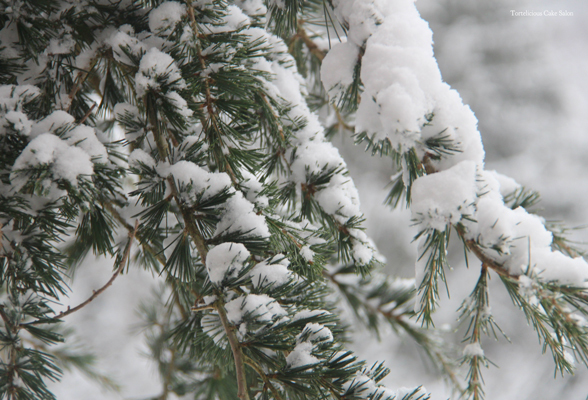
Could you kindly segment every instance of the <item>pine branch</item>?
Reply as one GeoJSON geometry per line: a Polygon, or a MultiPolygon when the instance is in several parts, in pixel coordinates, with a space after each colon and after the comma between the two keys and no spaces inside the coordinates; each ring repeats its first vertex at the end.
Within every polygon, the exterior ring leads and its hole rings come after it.
{"type": "Polygon", "coordinates": [[[446,346],[439,345],[428,329],[420,328],[407,320],[414,315],[410,310],[409,299],[414,297],[413,291],[408,298],[406,292],[395,295],[385,282],[374,276],[362,279],[357,288],[353,285],[342,284],[336,277],[345,269],[340,269],[332,273],[324,270],[323,275],[333,283],[348,302],[360,322],[368,322],[370,328],[374,329],[377,336],[380,337],[379,324],[375,317],[379,316],[389,323],[396,332],[399,328],[410,336],[423,350],[435,366],[439,367],[444,376],[459,393],[464,393],[461,383],[446,351],[446,346]],[[382,293],[380,299],[375,291],[369,289],[367,296],[361,290],[374,284],[370,280],[378,281],[382,288],[386,287],[386,292],[382,293]],[[385,307],[390,304],[396,304],[393,308],[385,307]],[[373,305],[375,300],[379,300],[377,306],[373,305]],[[361,314],[362,309],[365,314],[361,314]]]}
{"type": "MultiPolygon", "coordinates": [[[[238,398],[241,400],[249,400],[249,396],[241,346],[234,332],[234,328],[228,321],[220,292],[218,292],[219,300],[215,306],[230,344],[234,358],[235,364],[238,388],[238,398]]],[[[171,188],[172,195],[184,219],[185,227],[190,235],[199,253],[202,263],[205,264],[208,251],[206,244],[194,221],[194,216],[191,210],[185,207],[184,203],[181,201],[178,190],[173,177],[169,176],[167,180],[171,188]]],[[[161,160],[167,160],[169,153],[169,148],[162,132],[157,128],[159,125],[154,109],[151,114],[148,111],[149,118],[153,120],[152,124],[154,128],[155,141],[161,160]]],[[[189,3],[189,13],[193,22],[195,24],[193,7],[189,3]]],[[[194,29],[198,28],[194,25],[194,29]]],[[[208,89],[208,95],[210,94],[208,89]]]]}
{"type": "MultiPolygon", "coordinates": [[[[215,132],[220,143],[221,149],[224,145],[223,138],[223,133],[219,127],[219,123],[213,105],[215,101],[211,93],[209,77],[205,75],[204,80],[205,97],[204,106],[208,113],[209,121],[203,116],[200,118],[203,130],[206,131],[211,125],[215,132]]],[[[187,0],[188,10],[188,14],[193,32],[196,38],[195,43],[198,60],[203,71],[206,69],[206,62],[202,53],[202,49],[200,40],[201,36],[200,30],[194,14],[194,8],[191,0],[187,0]]],[[[219,166],[223,170],[228,173],[234,185],[237,186],[237,178],[229,163],[225,159],[225,161],[218,159],[217,162],[219,166]]],[[[218,152],[214,152],[216,156],[218,152]]]]}

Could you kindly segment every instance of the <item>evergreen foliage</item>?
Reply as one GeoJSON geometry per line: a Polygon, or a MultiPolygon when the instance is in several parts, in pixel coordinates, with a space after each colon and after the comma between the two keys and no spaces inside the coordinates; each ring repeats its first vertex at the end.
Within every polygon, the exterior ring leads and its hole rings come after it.
{"type": "MultiPolygon", "coordinates": [[[[144,268],[160,278],[161,286],[141,308],[150,355],[158,367],[163,387],[159,399],[180,396],[197,399],[316,399],[427,400],[424,388],[390,390],[380,383],[389,372],[383,364],[368,365],[346,348],[349,328],[338,316],[339,310],[348,306],[360,322],[379,335],[386,326],[415,340],[459,394],[476,399],[483,398],[481,367],[490,364],[480,345],[483,334],[501,332],[489,312],[488,279],[492,270],[500,276],[512,298],[553,355],[558,372],[572,372],[571,354],[584,363],[588,361],[587,296],[583,283],[544,279],[528,259],[524,274],[506,267],[510,236],[494,244],[472,234],[477,218],[470,203],[460,205],[465,211],[442,226],[421,223],[426,214],[412,213],[419,228],[419,260],[424,272],[418,283],[386,277],[379,271],[382,261],[363,228],[358,196],[343,160],[327,138],[339,132],[351,133],[375,155],[390,157],[399,167],[387,203],[412,205],[419,181],[445,173],[444,162],[465,153],[448,128],[435,125],[438,115],[430,111],[418,118],[422,128],[438,129],[425,139],[399,145],[352,124],[366,88],[362,72],[368,42],[362,43],[350,67],[351,79],[325,91],[318,76],[328,48],[343,36],[353,37],[354,22],[341,11],[343,2],[224,0],[182,2],[29,0],[0,2],[0,318],[0,399],[54,399],[46,384],[60,379],[63,369],[77,368],[115,390],[117,386],[91,368],[92,356],[79,351],[65,325],[67,316],[88,304],[130,268],[144,268]],[[433,317],[447,266],[447,249],[452,230],[482,263],[480,279],[460,311],[468,326],[465,341],[469,343],[460,361],[453,356],[434,329],[433,317]],[[91,255],[109,256],[114,261],[112,278],[81,304],[56,312],[68,289],[66,280],[91,255]],[[469,366],[464,390],[460,381],[459,363],[469,366]],[[55,347],[63,341],[74,346],[55,347]]],[[[511,212],[532,207],[538,199],[537,193],[519,188],[503,197],[511,212]]],[[[571,259],[581,254],[565,240],[566,228],[552,225],[553,247],[571,259]]],[[[482,187],[473,203],[484,196],[482,187]]]]}

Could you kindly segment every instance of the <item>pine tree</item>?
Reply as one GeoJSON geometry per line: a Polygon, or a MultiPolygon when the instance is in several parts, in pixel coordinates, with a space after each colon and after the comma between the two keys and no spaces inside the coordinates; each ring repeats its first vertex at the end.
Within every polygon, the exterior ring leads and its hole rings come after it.
{"type": "Polygon", "coordinates": [[[1,224],[0,393],[6,399],[53,399],[46,382],[58,380],[64,368],[78,367],[106,384],[110,383],[90,367],[91,356],[74,350],[56,350],[56,344],[68,340],[67,316],[88,304],[130,268],[144,268],[165,281],[154,300],[141,306],[151,354],[158,366],[164,388],[159,399],[181,396],[198,399],[428,399],[424,388],[390,390],[380,383],[388,372],[384,364],[368,365],[346,349],[349,329],[338,317],[338,309],[345,302],[360,320],[377,333],[386,325],[413,338],[439,367],[455,390],[474,400],[483,397],[481,366],[489,366],[481,345],[483,335],[500,332],[490,313],[487,280],[496,273],[554,358],[558,372],[572,372],[573,358],[588,362],[588,339],[585,321],[587,265],[562,234],[529,211],[539,195],[483,169],[483,150],[473,113],[441,79],[431,48],[431,32],[410,1],[400,0],[382,4],[366,0],[306,1],[205,0],[196,2],[31,0],[0,3],[0,220],[1,224]],[[406,202],[420,231],[417,282],[389,278],[378,271],[383,261],[364,230],[357,191],[342,159],[327,137],[338,131],[351,133],[375,155],[391,157],[399,168],[387,201],[394,207],[406,202]],[[452,359],[433,328],[433,317],[447,265],[446,254],[451,230],[481,263],[480,279],[460,311],[468,326],[462,360],[452,359]],[[57,304],[68,291],[66,279],[90,254],[112,257],[113,277],[84,301],[57,313],[57,304]],[[462,389],[456,362],[466,364],[466,386],[462,389]]]}

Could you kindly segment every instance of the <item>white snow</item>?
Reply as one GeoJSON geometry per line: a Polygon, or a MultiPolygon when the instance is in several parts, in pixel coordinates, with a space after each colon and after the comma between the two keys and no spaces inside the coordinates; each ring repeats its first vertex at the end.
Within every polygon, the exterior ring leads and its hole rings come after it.
{"type": "Polygon", "coordinates": [[[333,336],[331,330],[325,326],[321,324],[315,323],[308,323],[303,330],[297,337],[297,341],[301,342],[301,337],[306,336],[306,342],[316,343],[320,342],[324,343],[328,343],[333,341],[333,336]]]}
{"type": "Polygon", "coordinates": [[[234,0],[235,5],[242,9],[246,14],[250,16],[265,15],[267,12],[267,8],[264,4],[262,0],[234,0]]]}
{"type": "Polygon", "coordinates": [[[23,113],[19,111],[8,111],[4,117],[7,122],[11,124],[14,130],[25,136],[30,134],[32,125],[32,122],[28,120],[27,116],[23,113]]]}
{"type": "Polygon", "coordinates": [[[245,296],[241,296],[226,303],[225,306],[228,320],[235,325],[240,323],[245,318],[253,318],[256,322],[269,324],[274,322],[277,318],[287,315],[287,312],[270,296],[263,294],[260,295],[250,294],[245,296]]]}
{"type": "Polygon", "coordinates": [[[412,202],[411,206],[412,218],[422,224],[424,229],[432,228],[444,232],[448,224],[457,224],[464,215],[473,215],[476,198],[476,163],[469,161],[463,161],[450,169],[421,177],[415,180],[412,187],[412,202]]]}
{"type": "MultiPolygon", "coordinates": [[[[328,184],[313,188],[314,197],[320,206],[340,223],[345,224],[351,217],[362,218],[357,193],[353,181],[346,175],[346,166],[337,149],[325,139],[323,129],[316,115],[310,112],[303,96],[306,92],[303,78],[297,73],[294,60],[288,52],[288,48],[281,39],[258,28],[247,28],[244,32],[254,40],[263,39],[274,52],[266,57],[260,57],[253,59],[252,69],[271,73],[271,79],[261,78],[266,90],[275,101],[289,107],[288,116],[280,121],[286,126],[292,125],[292,121],[303,120],[307,123],[295,132],[294,149],[289,149],[284,156],[289,159],[295,148],[296,155],[290,166],[291,174],[289,179],[299,187],[308,184],[307,177],[320,174],[332,169],[338,169],[328,184]]],[[[358,235],[357,231],[349,234],[356,243],[354,255],[359,257],[356,261],[361,264],[367,264],[372,261],[375,252],[364,233],[358,235]]],[[[343,74],[349,77],[349,70],[343,74]]],[[[343,54],[347,51],[342,49],[343,54]]]]}
{"type": "Polygon", "coordinates": [[[321,68],[321,79],[330,96],[334,98],[339,98],[344,90],[353,83],[354,68],[358,58],[359,52],[359,48],[356,44],[349,42],[335,44],[324,59],[321,68]]]}
{"type": "MultiPolygon", "coordinates": [[[[206,200],[213,196],[218,194],[227,188],[231,188],[231,182],[229,177],[226,173],[209,172],[194,163],[183,160],[171,165],[163,163],[158,166],[159,173],[162,177],[173,176],[177,184],[180,195],[188,204],[193,204],[200,195],[202,200],[206,200]]],[[[171,193],[171,189],[167,186],[166,196],[171,193]]]]}
{"type": "Polygon", "coordinates": [[[330,315],[331,313],[325,310],[302,310],[295,314],[296,315],[292,318],[292,322],[294,322],[300,320],[309,319],[318,316],[326,315],[330,315]]]}
{"type": "Polygon", "coordinates": [[[130,166],[138,167],[141,163],[148,167],[155,168],[156,164],[155,160],[146,152],[139,148],[133,150],[129,156],[128,162],[130,166]]]}
{"type": "Polygon", "coordinates": [[[388,141],[396,151],[405,152],[413,148],[421,150],[423,141],[442,132],[450,138],[461,151],[453,157],[445,157],[434,164],[440,169],[446,169],[463,160],[471,160],[480,165],[483,161],[483,151],[475,117],[469,108],[462,103],[459,95],[443,82],[432,49],[432,34],[426,22],[422,20],[412,1],[384,2],[366,2],[358,0],[340,0],[334,2],[337,15],[349,24],[347,43],[334,45],[325,58],[321,72],[324,85],[335,103],[351,82],[350,76],[360,59],[353,56],[357,47],[365,46],[365,52],[361,58],[361,79],[364,89],[356,116],[356,133],[364,132],[375,141],[388,141]],[[433,121],[429,123],[425,118],[433,114],[433,121]]]}
{"type": "Polygon", "coordinates": [[[300,248],[300,255],[308,262],[313,262],[314,257],[314,253],[310,248],[309,246],[304,246],[300,248]]]}
{"type": "MultiPolygon", "coordinates": [[[[135,37],[133,28],[129,25],[123,25],[116,29],[111,28],[105,30],[102,35],[101,42],[112,48],[114,58],[118,62],[129,65],[133,65],[133,63],[125,51],[129,51],[132,55],[139,56],[150,48],[144,43],[135,37]]],[[[76,61],[80,64],[79,67],[83,69],[89,67],[90,60],[94,55],[95,50],[93,51],[88,51],[88,54],[81,53],[76,61]]]]}
{"type": "Polygon", "coordinates": [[[176,111],[184,117],[187,118],[191,117],[193,114],[193,110],[189,109],[186,101],[180,94],[174,91],[171,91],[166,94],[166,98],[176,107],[176,111]]]}
{"type": "Polygon", "coordinates": [[[61,38],[53,38],[49,41],[49,45],[46,50],[50,54],[54,55],[67,54],[72,53],[75,47],[75,42],[73,38],[70,34],[66,34],[61,38]]]}
{"type": "Polygon", "coordinates": [[[270,235],[264,216],[257,214],[252,203],[245,199],[240,191],[236,191],[227,201],[224,206],[224,211],[219,222],[216,227],[215,236],[222,234],[233,233],[239,232],[247,236],[255,236],[267,239],[270,235]]]}
{"type": "Polygon", "coordinates": [[[186,85],[174,60],[171,56],[152,46],[141,59],[138,72],[135,76],[135,85],[138,97],[143,96],[147,90],[158,90],[161,85],[157,80],[163,80],[163,84],[168,85],[176,89],[184,89],[186,85]]]}
{"type": "Polygon", "coordinates": [[[286,265],[280,264],[272,264],[270,259],[259,263],[249,272],[254,288],[265,287],[274,287],[281,286],[289,282],[293,278],[293,273],[289,271],[286,265]]]}
{"type": "Polygon", "coordinates": [[[84,150],[91,158],[94,163],[106,164],[108,161],[108,154],[105,147],[98,139],[96,135],[95,129],[84,125],[78,125],[65,135],[67,141],[70,145],[74,145],[84,150]]]}
{"type": "Polygon", "coordinates": [[[229,5],[227,8],[227,14],[220,18],[220,21],[214,23],[206,24],[202,24],[203,30],[208,34],[214,34],[230,32],[235,31],[250,24],[250,20],[249,17],[243,13],[243,11],[238,7],[234,5],[229,5]]]}
{"type": "Polygon", "coordinates": [[[558,251],[551,251],[547,248],[536,249],[531,254],[531,264],[541,280],[548,281],[556,281],[560,284],[587,287],[588,275],[588,264],[582,257],[571,258],[558,251]]]}
{"type": "Polygon", "coordinates": [[[39,88],[31,85],[0,85],[0,110],[11,111],[21,111],[23,103],[29,101],[40,94],[39,88]]]}
{"type": "Polygon", "coordinates": [[[30,134],[31,138],[34,138],[41,134],[47,133],[49,132],[54,133],[58,131],[66,129],[75,122],[75,118],[66,112],[61,110],[56,110],[43,119],[33,124],[31,130],[30,134]]]}
{"type": "Polygon", "coordinates": [[[312,355],[311,353],[314,347],[313,343],[307,342],[298,343],[286,358],[287,366],[292,369],[310,365],[314,365],[320,363],[319,359],[312,355]]]}
{"type": "Polygon", "coordinates": [[[78,183],[78,176],[82,175],[89,176],[93,175],[93,165],[89,155],[80,148],[68,145],[67,142],[50,133],[45,133],[38,136],[30,142],[16,160],[12,169],[11,180],[17,191],[28,181],[17,172],[40,166],[49,166],[54,178],[67,180],[75,187],[78,183]]]}
{"type": "Polygon", "coordinates": [[[149,27],[151,32],[161,35],[167,35],[171,34],[177,23],[181,21],[186,12],[186,5],[173,1],[169,1],[160,4],[157,8],[153,9],[149,14],[149,27]]]}
{"type": "Polygon", "coordinates": [[[484,357],[484,351],[481,347],[479,342],[474,342],[465,346],[462,353],[464,357],[484,357]]]}
{"type": "Polygon", "coordinates": [[[242,172],[243,179],[240,183],[241,186],[245,188],[246,195],[246,199],[251,202],[261,207],[266,207],[270,204],[267,196],[262,195],[258,194],[263,190],[263,184],[259,181],[255,175],[244,169],[242,172]]]}
{"type": "Polygon", "coordinates": [[[244,267],[244,265],[250,255],[249,251],[245,247],[243,244],[227,242],[219,245],[210,250],[206,258],[206,266],[210,281],[219,287],[225,278],[235,278],[244,267]]]}

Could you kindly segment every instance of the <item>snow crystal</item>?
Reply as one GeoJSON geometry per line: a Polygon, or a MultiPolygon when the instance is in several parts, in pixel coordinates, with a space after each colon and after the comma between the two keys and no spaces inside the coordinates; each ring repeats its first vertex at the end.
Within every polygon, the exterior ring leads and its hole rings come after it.
{"type": "Polygon", "coordinates": [[[484,357],[484,352],[482,348],[481,347],[479,342],[474,342],[465,346],[463,350],[463,356],[466,357],[484,357]]]}
{"type": "Polygon", "coordinates": [[[160,88],[161,84],[170,85],[176,88],[185,89],[186,85],[175,62],[172,57],[167,54],[162,52],[156,48],[151,48],[141,59],[138,72],[135,76],[135,84],[138,97],[142,97],[148,89],[156,90],[160,88]]]}
{"type": "Polygon", "coordinates": [[[162,35],[167,35],[171,34],[175,26],[182,18],[186,12],[186,5],[173,1],[169,1],[161,4],[149,13],[149,28],[151,32],[162,35]]]}
{"type": "Polygon", "coordinates": [[[464,161],[450,169],[421,177],[415,180],[412,187],[412,218],[422,224],[425,229],[430,228],[443,232],[448,224],[455,224],[459,222],[463,215],[472,215],[474,211],[474,203],[476,199],[476,163],[469,161],[464,161]]]}
{"type": "Polygon", "coordinates": [[[77,186],[77,178],[81,175],[93,175],[93,165],[88,154],[78,147],[69,146],[67,142],[50,133],[44,133],[32,140],[18,157],[15,162],[12,169],[11,179],[18,190],[26,183],[26,179],[20,178],[16,179],[15,172],[48,164],[55,179],[64,179],[70,182],[72,185],[77,186]]]}
{"type": "Polygon", "coordinates": [[[250,255],[250,254],[243,244],[226,242],[219,245],[210,250],[206,258],[206,266],[208,273],[211,282],[217,285],[221,285],[222,281],[228,277],[235,278],[244,267],[244,265],[250,255]]]}
{"type": "Polygon", "coordinates": [[[289,368],[293,369],[310,365],[314,365],[320,363],[319,359],[312,355],[311,353],[314,347],[312,343],[308,342],[303,342],[296,345],[290,354],[286,357],[286,361],[289,368]]]}

